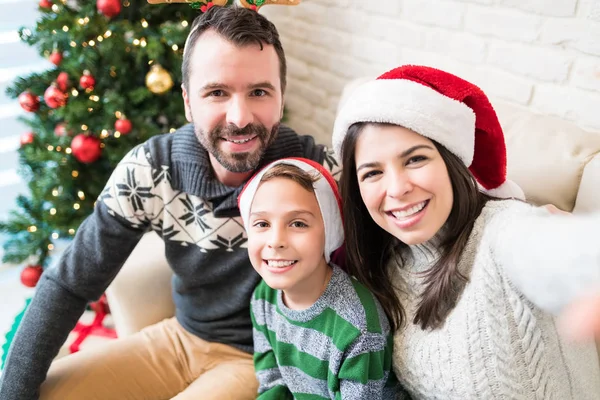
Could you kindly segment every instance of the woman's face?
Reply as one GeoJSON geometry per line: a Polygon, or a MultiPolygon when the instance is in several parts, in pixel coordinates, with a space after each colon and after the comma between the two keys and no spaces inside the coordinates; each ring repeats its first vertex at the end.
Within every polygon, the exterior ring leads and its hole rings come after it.
{"type": "Polygon", "coordinates": [[[372,219],[382,228],[407,245],[419,244],[431,239],[445,223],[449,216],[453,205],[453,191],[446,165],[432,141],[408,129],[394,125],[384,125],[366,124],[356,142],[355,158],[357,179],[362,199],[372,219]]]}

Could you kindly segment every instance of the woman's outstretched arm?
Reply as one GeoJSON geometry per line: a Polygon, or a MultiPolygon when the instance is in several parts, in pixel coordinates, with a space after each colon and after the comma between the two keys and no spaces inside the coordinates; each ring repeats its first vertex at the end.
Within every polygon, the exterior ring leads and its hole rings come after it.
{"type": "Polygon", "coordinates": [[[496,215],[490,224],[488,233],[493,256],[506,273],[513,284],[528,298],[539,307],[557,315],[568,305],[584,294],[597,290],[600,296],[600,213],[581,215],[574,215],[550,212],[547,208],[539,208],[523,203],[514,206],[496,215]]]}

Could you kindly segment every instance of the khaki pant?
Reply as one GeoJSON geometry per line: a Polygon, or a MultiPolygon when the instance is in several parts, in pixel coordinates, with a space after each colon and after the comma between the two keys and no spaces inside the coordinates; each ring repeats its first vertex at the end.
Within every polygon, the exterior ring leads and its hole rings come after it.
{"type": "Polygon", "coordinates": [[[55,361],[50,368],[47,379],[41,388],[41,400],[157,400],[172,399],[181,400],[218,399],[223,400],[256,399],[258,385],[254,373],[252,356],[228,345],[207,342],[186,331],[173,317],[146,328],[140,332],[93,349],[86,349],[55,361]]]}

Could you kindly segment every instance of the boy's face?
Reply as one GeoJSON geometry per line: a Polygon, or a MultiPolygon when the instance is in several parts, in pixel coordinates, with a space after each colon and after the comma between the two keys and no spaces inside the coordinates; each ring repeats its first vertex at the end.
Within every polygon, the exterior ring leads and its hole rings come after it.
{"type": "Polygon", "coordinates": [[[314,194],[305,189],[297,183],[287,178],[275,178],[260,184],[252,203],[249,222],[248,239],[249,256],[253,266],[271,288],[282,290],[297,298],[305,293],[311,296],[317,291],[321,293],[324,286],[324,279],[328,267],[324,257],[325,233],[324,224],[319,205],[314,194]]]}

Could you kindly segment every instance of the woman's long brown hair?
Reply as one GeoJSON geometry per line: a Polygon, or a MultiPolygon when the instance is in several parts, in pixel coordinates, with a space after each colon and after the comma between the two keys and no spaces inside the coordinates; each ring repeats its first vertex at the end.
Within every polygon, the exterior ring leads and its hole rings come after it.
{"type": "MultiPolygon", "coordinates": [[[[402,260],[392,253],[392,244],[396,242],[394,237],[374,222],[361,198],[355,164],[356,143],[366,123],[356,123],[350,127],[342,146],[342,162],[343,170],[340,185],[345,221],[345,243],[348,272],[365,285],[377,298],[386,312],[393,330],[400,328],[405,322],[406,316],[391,280],[391,270],[388,266],[390,257],[395,257],[402,269],[402,260]]],[[[425,289],[421,294],[421,300],[412,321],[423,329],[435,329],[441,326],[450,312],[454,307],[468,280],[458,269],[460,257],[467,243],[476,219],[487,202],[493,198],[481,193],[474,178],[462,161],[440,144],[433,141],[447,168],[453,191],[453,207],[444,226],[444,237],[440,245],[440,258],[433,267],[424,272],[425,289]]],[[[401,243],[400,248],[407,246],[401,243]]]]}

